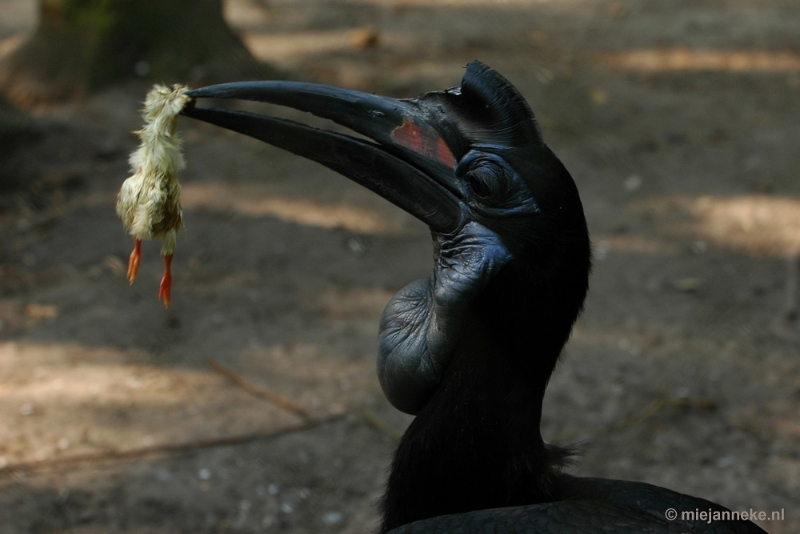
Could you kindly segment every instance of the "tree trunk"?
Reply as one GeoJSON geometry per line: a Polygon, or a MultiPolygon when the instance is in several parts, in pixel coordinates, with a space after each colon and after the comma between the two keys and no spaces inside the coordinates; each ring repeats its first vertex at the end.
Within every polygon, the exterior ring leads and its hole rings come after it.
{"type": "Polygon", "coordinates": [[[274,70],[256,61],[223,20],[221,0],[41,0],[40,24],[35,34],[0,65],[0,88],[9,100],[21,106],[77,96],[116,81],[137,76],[160,82],[182,82],[197,85],[204,82],[252,78],[278,77],[274,70]]]}

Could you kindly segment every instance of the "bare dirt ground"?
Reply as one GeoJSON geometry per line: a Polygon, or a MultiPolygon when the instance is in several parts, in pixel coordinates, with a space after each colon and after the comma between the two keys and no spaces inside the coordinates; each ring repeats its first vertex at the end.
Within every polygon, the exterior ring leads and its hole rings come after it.
{"type": "MultiPolygon", "coordinates": [[[[123,270],[131,245],[113,211],[116,190],[125,178],[145,82],[104,91],[81,102],[36,109],[32,123],[3,169],[5,183],[23,184],[0,194],[0,534],[44,533],[367,532],[376,526],[376,505],[397,435],[411,420],[387,406],[373,373],[378,315],[394,291],[431,269],[429,235],[422,224],[336,174],[262,144],[183,119],[188,167],[182,176],[187,230],[178,243],[172,306],[166,312],[156,298],[161,267],[157,244],[148,245],[138,280],[129,288],[123,270]],[[302,411],[292,411],[259,397],[209,364],[216,361],[258,389],[281,395],[302,411]]],[[[568,166],[580,188],[597,256],[587,305],[546,396],[543,431],[547,441],[580,444],[583,452],[574,473],[646,481],[744,510],[783,511],[783,520],[760,522],[770,534],[800,533],[800,326],[785,315],[797,297],[798,274],[791,259],[800,253],[800,10],[797,1],[530,1],[228,0],[226,15],[257,56],[301,78],[403,97],[458,84],[465,63],[477,58],[495,67],[520,88],[538,115],[548,143],[568,166]]],[[[32,1],[0,0],[0,54],[13,47],[34,24],[32,1]]]]}

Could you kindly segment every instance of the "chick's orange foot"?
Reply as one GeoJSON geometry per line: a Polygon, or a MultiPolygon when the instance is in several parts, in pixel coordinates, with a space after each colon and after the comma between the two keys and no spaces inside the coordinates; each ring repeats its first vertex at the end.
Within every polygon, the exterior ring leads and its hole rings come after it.
{"type": "Polygon", "coordinates": [[[134,282],[137,274],[140,262],[141,256],[141,239],[134,238],[134,249],[131,254],[129,258],[129,262],[127,274],[127,278],[130,284],[134,282]]]}
{"type": "Polygon", "coordinates": [[[168,308],[171,298],[171,287],[172,283],[171,270],[171,266],[173,255],[164,255],[164,273],[161,281],[158,299],[163,300],[165,308],[168,308]]]}

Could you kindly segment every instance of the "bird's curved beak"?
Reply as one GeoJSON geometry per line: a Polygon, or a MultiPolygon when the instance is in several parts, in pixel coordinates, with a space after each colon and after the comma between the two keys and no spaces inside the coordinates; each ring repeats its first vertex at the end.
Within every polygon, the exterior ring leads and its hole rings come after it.
{"type": "Polygon", "coordinates": [[[280,81],[223,83],[187,92],[192,99],[213,98],[238,99],[272,103],[305,111],[340,124],[370,139],[366,140],[318,129],[292,121],[240,111],[205,108],[190,104],[182,113],[187,116],[245,134],[322,164],[368,188],[425,223],[433,230],[442,233],[452,233],[462,226],[464,217],[463,196],[454,176],[455,158],[445,138],[446,134],[429,107],[419,106],[416,100],[399,100],[325,85],[280,81]]]}

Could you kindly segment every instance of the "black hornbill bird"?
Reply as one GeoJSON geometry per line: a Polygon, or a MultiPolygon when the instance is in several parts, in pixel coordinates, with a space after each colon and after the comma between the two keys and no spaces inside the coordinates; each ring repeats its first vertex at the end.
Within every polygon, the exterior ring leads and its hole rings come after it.
{"type": "Polygon", "coordinates": [[[568,171],[544,142],[533,113],[520,93],[501,74],[478,62],[469,63],[460,87],[425,94],[415,99],[400,100],[322,85],[279,81],[228,83],[189,91],[190,98],[222,98],[261,101],[295,108],[332,120],[368,138],[359,138],[317,129],[291,121],[244,112],[189,106],[183,114],[240,132],[318,162],[363,185],[426,223],[432,231],[435,267],[431,277],[411,282],[391,299],[381,318],[378,364],[379,380],[387,397],[396,408],[416,416],[402,438],[395,455],[382,504],[381,533],[453,532],[608,533],[660,532],[749,533],[764,532],[753,523],[717,516],[717,522],[681,520],[681,511],[728,513],[725,507],[644,483],[574,477],[561,472],[569,451],[545,444],[539,431],[545,387],[583,305],[587,291],[591,257],[589,235],[578,191],[568,171]],[[663,515],[672,508],[679,514],[674,522],[663,515]]]}

